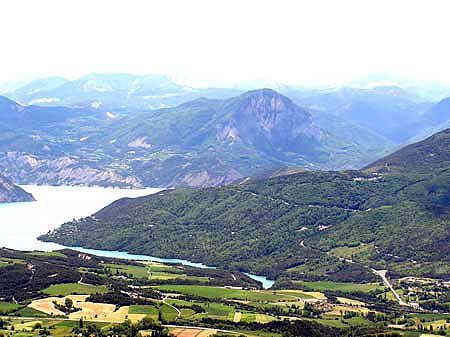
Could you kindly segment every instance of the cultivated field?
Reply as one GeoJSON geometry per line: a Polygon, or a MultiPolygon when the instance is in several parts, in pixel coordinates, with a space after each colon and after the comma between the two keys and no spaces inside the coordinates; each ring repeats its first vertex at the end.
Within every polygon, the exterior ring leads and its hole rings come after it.
{"type": "Polygon", "coordinates": [[[20,308],[21,306],[15,303],[4,302],[0,302],[0,314],[7,314],[16,310],[20,308]]]}
{"type": "MultiPolygon", "coordinates": [[[[256,302],[271,302],[292,301],[293,295],[285,293],[281,293],[274,291],[255,291],[222,287],[200,286],[194,285],[163,285],[154,287],[164,292],[172,292],[200,296],[212,299],[220,298],[225,299],[232,299],[256,302]]],[[[298,291],[299,297],[307,298],[306,297],[312,298],[309,294],[298,291]]]]}
{"type": "Polygon", "coordinates": [[[218,332],[216,331],[218,330],[208,329],[201,329],[203,330],[197,329],[176,328],[170,330],[171,334],[177,337],[208,337],[213,335],[218,332]]]}
{"type": "Polygon", "coordinates": [[[107,292],[107,288],[103,286],[99,286],[89,285],[77,283],[65,283],[61,284],[55,284],[50,286],[42,291],[45,294],[52,296],[64,296],[76,294],[88,294],[105,293],[107,292]]]}
{"type": "Polygon", "coordinates": [[[49,297],[32,301],[28,306],[28,307],[45,313],[52,316],[62,316],[66,315],[55,307],[54,301],[59,304],[64,304],[66,298],[72,299],[74,308],[79,308],[81,309],[68,315],[69,319],[77,320],[81,319],[88,321],[94,321],[118,323],[125,321],[127,319],[136,322],[146,317],[147,313],[139,313],[134,308],[130,314],[130,306],[123,306],[118,308],[113,304],[86,302],[86,300],[89,295],[71,295],[64,297],[49,297]]]}
{"type": "Polygon", "coordinates": [[[350,292],[368,292],[382,290],[386,288],[379,283],[356,283],[344,282],[322,281],[295,281],[295,283],[301,286],[314,291],[320,291],[318,292],[329,290],[335,291],[350,292]]]}

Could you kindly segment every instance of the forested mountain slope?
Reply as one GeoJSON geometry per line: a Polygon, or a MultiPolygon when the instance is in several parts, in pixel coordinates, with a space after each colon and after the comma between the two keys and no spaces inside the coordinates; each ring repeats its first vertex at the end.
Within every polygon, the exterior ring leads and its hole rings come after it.
{"type": "Polygon", "coordinates": [[[109,249],[117,249],[160,256],[181,257],[227,268],[263,273],[272,277],[302,279],[372,279],[368,267],[388,268],[391,272],[406,275],[449,275],[450,250],[447,243],[450,236],[448,213],[450,202],[450,167],[446,166],[445,159],[450,149],[450,130],[446,130],[412,146],[422,150],[414,151],[407,147],[362,171],[326,172],[309,171],[257,180],[250,180],[240,184],[197,190],[182,189],[164,191],[152,196],[119,200],[90,217],[66,224],[42,238],[64,244],[109,249]],[[395,158],[404,158],[405,162],[398,160],[402,169],[393,171],[377,170],[377,167],[394,166],[395,158]],[[442,157],[439,161],[428,161],[428,169],[424,171],[419,163],[425,163],[430,152],[442,157]],[[352,256],[352,261],[346,261],[342,256],[343,249],[352,256]]]}
{"type": "Polygon", "coordinates": [[[403,148],[399,151],[393,153],[379,160],[378,160],[366,167],[366,170],[370,171],[385,172],[415,172],[426,173],[440,169],[444,170],[450,167],[450,151],[449,147],[450,129],[446,129],[428,138],[423,141],[408,145],[403,148]]]}

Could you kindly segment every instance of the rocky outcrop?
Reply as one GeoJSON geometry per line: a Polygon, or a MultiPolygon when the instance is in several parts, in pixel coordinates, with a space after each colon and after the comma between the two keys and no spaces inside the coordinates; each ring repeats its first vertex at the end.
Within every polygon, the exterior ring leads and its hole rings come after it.
{"type": "Polygon", "coordinates": [[[10,180],[0,175],[0,203],[12,202],[16,202],[33,201],[34,199],[32,195],[24,190],[18,186],[13,184],[10,180]]]}
{"type": "Polygon", "coordinates": [[[271,89],[263,89],[248,92],[230,101],[224,109],[228,112],[224,123],[217,128],[217,138],[223,141],[240,142],[253,147],[262,152],[270,152],[270,155],[276,155],[287,151],[302,155],[314,157],[309,144],[315,143],[319,144],[325,136],[325,132],[314,124],[311,114],[306,110],[296,105],[288,98],[271,89]]]}
{"type": "Polygon", "coordinates": [[[132,175],[123,176],[114,170],[109,168],[94,167],[83,163],[74,158],[67,156],[58,157],[54,159],[46,159],[33,155],[23,154],[16,152],[9,152],[2,156],[0,166],[5,175],[21,183],[44,184],[67,185],[90,185],[105,186],[128,187],[142,187],[141,181],[136,177],[132,175]]]}
{"type": "Polygon", "coordinates": [[[215,186],[229,184],[243,177],[235,170],[231,169],[223,175],[217,175],[213,173],[206,170],[201,171],[193,173],[189,173],[182,177],[181,181],[176,182],[176,186],[185,186],[194,187],[215,186]]]}

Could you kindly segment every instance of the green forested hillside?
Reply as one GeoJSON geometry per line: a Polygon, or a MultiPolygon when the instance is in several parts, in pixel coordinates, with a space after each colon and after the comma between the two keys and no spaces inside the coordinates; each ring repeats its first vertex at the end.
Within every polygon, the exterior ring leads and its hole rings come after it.
{"type": "Polygon", "coordinates": [[[449,145],[450,129],[445,130],[437,133],[423,141],[408,145],[402,149],[374,162],[365,169],[369,171],[390,172],[405,172],[403,173],[414,172],[427,173],[440,169],[444,170],[450,167],[450,156],[449,145]]]}
{"type": "MultiPolygon", "coordinates": [[[[399,161],[406,168],[398,171],[378,171],[371,168],[364,171],[324,172],[303,172],[266,179],[251,180],[240,184],[197,190],[168,190],[155,195],[134,199],[121,199],[88,218],[66,224],[42,238],[64,244],[109,249],[118,249],[154,255],[186,258],[228,268],[256,272],[275,277],[287,277],[295,279],[368,279],[372,277],[367,267],[388,268],[391,272],[406,275],[450,275],[450,268],[444,264],[450,260],[450,250],[447,243],[450,236],[448,213],[450,202],[450,170],[439,160],[435,166],[431,161],[427,171],[422,170],[417,163],[426,161],[417,154],[412,164],[399,161]]],[[[414,146],[421,149],[418,153],[426,156],[431,153],[444,158],[450,147],[450,130],[446,130],[414,146]]],[[[392,158],[409,158],[410,146],[385,159],[389,164],[392,158]]]]}

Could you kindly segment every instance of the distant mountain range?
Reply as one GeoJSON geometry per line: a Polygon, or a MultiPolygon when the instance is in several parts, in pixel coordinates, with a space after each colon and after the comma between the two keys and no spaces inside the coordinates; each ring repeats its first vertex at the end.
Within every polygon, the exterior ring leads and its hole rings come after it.
{"type": "Polygon", "coordinates": [[[314,117],[309,110],[299,107],[288,98],[270,89],[263,89],[245,93],[237,97],[223,100],[202,98],[171,108],[121,115],[90,106],[86,107],[53,107],[23,106],[5,98],[0,99],[0,128],[2,132],[0,139],[0,167],[2,172],[15,181],[23,183],[82,184],[129,186],[203,186],[225,184],[251,175],[258,174],[285,166],[297,166],[334,169],[359,167],[382,155],[392,148],[392,143],[376,134],[335,117],[330,118],[321,116],[323,128],[315,122],[314,117]]]}
{"type": "Polygon", "coordinates": [[[422,120],[422,116],[432,105],[432,103],[420,100],[417,96],[397,87],[377,87],[370,89],[344,88],[338,89],[306,91],[307,92],[291,92],[290,96],[295,102],[319,113],[327,113],[349,122],[352,122],[396,144],[402,144],[406,142],[423,128],[422,120]]]}
{"type": "Polygon", "coordinates": [[[162,75],[147,75],[141,76],[137,75],[114,73],[93,73],[72,81],[57,77],[53,77],[35,80],[28,84],[6,95],[11,99],[25,105],[66,106],[74,107],[89,106],[126,113],[131,110],[148,110],[174,106],[201,97],[222,98],[231,97],[242,92],[242,90],[223,88],[217,88],[197,89],[186,86],[179,85],[166,76],[162,75]]]}
{"type": "Polygon", "coordinates": [[[42,239],[73,246],[129,251],[141,254],[188,259],[226,268],[264,274],[281,282],[293,280],[373,281],[374,275],[369,268],[388,269],[391,275],[404,276],[450,277],[449,221],[450,207],[450,128],[421,142],[410,145],[358,171],[308,171],[279,173],[265,179],[252,179],[236,184],[212,188],[167,190],[154,195],[132,199],[121,199],[89,217],[65,224],[60,228],[42,237],[42,239]]]}
{"type": "Polygon", "coordinates": [[[278,90],[262,89],[245,92],[238,88],[219,88],[197,89],[177,84],[166,76],[158,75],[141,76],[126,74],[96,73],[72,81],[57,77],[36,80],[8,94],[9,99],[0,97],[0,172],[17,183],[73,184],[132,187],[149,186],[191,186],[195,187],[225,184],[249,176],[270,174],[273,170],[295,166],[310,169],[358,169],[406,143],[419,140],[450,126],[449,99],[436,103],[425,101],[413,92],[392,86],[377,87],[366,89],[348,88],[319,90],[281,85],[276,86],[278,90]]]}
{"type": "Polygon", "coordinates": [[[15,185],[8,179],[0,175],[0,203],[14,202],[33,201],[34,199],[32,195],[21,188],[15,185]]]}

